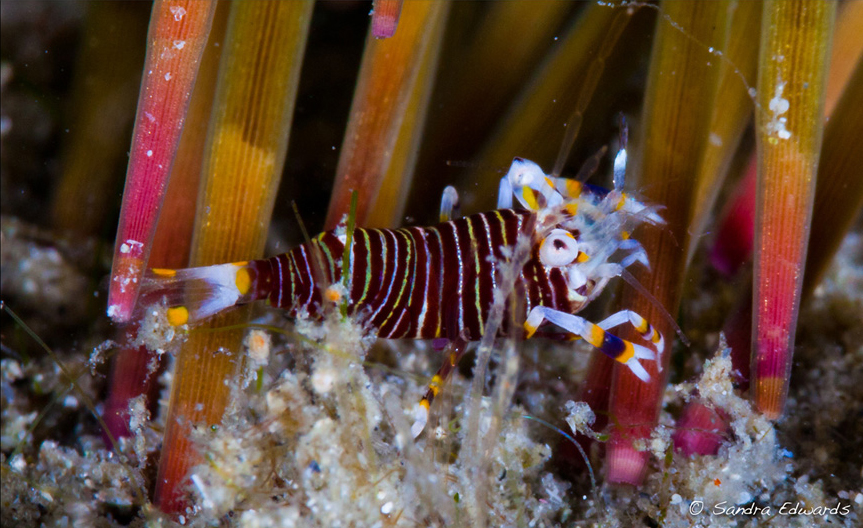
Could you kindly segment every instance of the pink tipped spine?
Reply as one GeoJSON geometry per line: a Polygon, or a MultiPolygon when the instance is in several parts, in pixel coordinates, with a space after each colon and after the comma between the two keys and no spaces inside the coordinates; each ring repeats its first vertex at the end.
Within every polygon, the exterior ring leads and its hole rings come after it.
{"type": "Polygon", "coordinates": [[[117,235],[109,289],[108,314],[115,322],[127,322],[131,317],[152,246],[153,239],[167,184],[202,55],[212,23],[216,2],[175,1],[160,0],[154,4],[148,36],[148,50],[142,82],[117,235]]]}

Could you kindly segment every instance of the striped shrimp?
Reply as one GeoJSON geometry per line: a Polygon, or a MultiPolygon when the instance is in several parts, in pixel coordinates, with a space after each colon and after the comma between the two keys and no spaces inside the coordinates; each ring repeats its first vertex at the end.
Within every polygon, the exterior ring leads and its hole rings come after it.
{"type": "Polygon", "coordinates": [[[648,266],[646,252],[629,233],[640,224],[664,224],[655,209],[622,192],[625,150],[620,151],[615,162],[615,190],[609,191],[574,180],[547,176],[536,163],[516,158],[500,185],[498,209],[449,220],[458,197],[451,187],[444,194],[441,211],[442,223],[432,227],[407,227],[396,229],[354,229],[350,241],[347,278],[342,268],[347,236],[345,226],[323,233],[288,252],[267,259],[178,270],[153,269],[144,283],[145,290],[166,299],[170,324],[181,325],[203,320],[232,306],[263,300],[293,316],[303,313],[319,317],[329,304],[345,302],[348,315],[360,317],[382,338],[446,339],[450,342],[447,360],[432,380],[416,411],[414,437],[424,429],[431,401],[464,352],[468,341],[480,339],[505,265],[511,257],[518,239],[531,243],[529,260],[518,273],[515,294],[521,311],[504,319],[523,322],[524,337],[531,337],[547,322],[563,330],[563,337],[580,338],[626,366],[644,382],[650,377],[638,360],[659,359],[664,349],[664,338],[640,315],[625,309],[596,324],[575,315],[601,293],[606,284],[635,262],[648,266]],[[629,322],[656,351],[608,333],[611,328],[629,322]],[[513,208],[513,196],[521,206],[513,208]]]}

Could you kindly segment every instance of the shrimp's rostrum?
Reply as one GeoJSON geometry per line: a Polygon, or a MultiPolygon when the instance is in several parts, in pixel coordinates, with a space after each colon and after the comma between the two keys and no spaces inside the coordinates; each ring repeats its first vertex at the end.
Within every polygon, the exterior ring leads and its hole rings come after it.
{"type": "MultiPolygon", "coordinates": [[[[642,316],[625,309],[596,324],[575,315],[601,293],[606,284],[635,262],[648,266],[646,252],[630,234],[640,223],[663,224],[654,207],[645,205],[617,188],[610,191],[573,180],[546,175],[537,164],[516,157],[500,185],[498,209],[442,222],[434,227],[408,227],[397,229],[354,229],[350,241],[347,277],[342,267],[347,238],[344,226],[324,233],[286,253],[266,259],[180,270],[153,269],[143,286],[151,299],[156,295],[169,305],[169,321],[176,325],[196,322],[236,305],[262,300],[295,316],[302,311],[316,317],[335,303],[346,302],[347,314],[362,318],[379,338],[443,338],[459,343],[420,405],[426,411],[443,374],[447,374],[463,351],[465,341],[481,339],[502,271],[522,234],[531,244],[529,260],[518,273],[515,293],[523,310],[504,319],[523,322],[524,337],[532,337],[540,326],[551,322],[570,337],[581,338],[630,369],[642,381],[650,378],[638,359],[660,359],[665,340],[642,316]],[[607,330],[629,322],[654,349],[619,338],[607,330]],[[513,196],[520,206],[513,207],[513,196]]],[[[445,195],[441,219],[450,217],[454,197],[445,195]]]]}

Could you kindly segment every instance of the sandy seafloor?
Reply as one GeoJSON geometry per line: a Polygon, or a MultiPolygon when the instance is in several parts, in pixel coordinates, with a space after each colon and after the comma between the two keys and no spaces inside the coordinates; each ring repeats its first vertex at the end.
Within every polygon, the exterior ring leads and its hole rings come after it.
{"type": "MultiPolygon", "coordinates": [[[[195,436],[206,461],[195,469],[190,488],[197,506],[182,521],[196,525],[259,526],[470,526],[483,519],[491,526],[859,526],[863,521],[863,233],[859,221],[814,295],[801,309],[792,381],[785,416],[773,424],[752,411],[748,400],[731,385],[729,355],[718,332],[736,286],[719,281],[697,255],[682,310],[693,347],[678,347],[660,422],[645,449],[650,451],[650,472],[643,487],[604,485],[600,446],[588,452],[596,487],[584,466],[573,462],[566,435],[589,423],[589,411],[572,404],[588,364],[588,348],[536,340],[519,344],[518,354],[509,353],[504,341],[493,356],[486,396],[478,404],[483,458],[470,449],[470,368],[463,368],[441,394],[424,436],[410,440],[411,411],[441,360],[429,342],[370,342],[362,328],[341,322],[286,321],[278,314],[262,311],[257,322],[278,325],[286,332],[268,334],[254,352],[257,363],[239,376],[232,407],[218,431],[201,430],[195,436]],[[731,429],[718,455],[688,458],[672,450],[670,440],[676,416],[696,389],[705,402],[729,416],[731,429]],[[323,344],[313,347],[294,337],[298,332],[323,344]]],[[[62,121],[50,96],[68,89],[70,57],[45,59],[39,52],[45,40],[53,51],[71,42],[83,16],[76,4],[56,4],[28,12],[3,3],[3,38],[24,42],[4,50],[2,69],[2,300],[25,320],[57,356],[49,356],[5,312],[2,317],[2,359],[0,365],[2,496],[2,526],[111,526],[172,524],[149,504],[171,376],[162,373],[162,402],[152,417],[141,402],[132,402],[134,436],[120,442],[119,453],[107,448],[93,412],[102,409],[115,331],[104,316],[104,277],[110,252],[103,241],[69,239],[47,228],[48,199],[58,176],[62,121]],[[59,364],[77,378],[71,388],[59,364]]],[[[170,352],[183,335],[166,345],[164,328],[153,322],[153,340],[170,352]]]]}

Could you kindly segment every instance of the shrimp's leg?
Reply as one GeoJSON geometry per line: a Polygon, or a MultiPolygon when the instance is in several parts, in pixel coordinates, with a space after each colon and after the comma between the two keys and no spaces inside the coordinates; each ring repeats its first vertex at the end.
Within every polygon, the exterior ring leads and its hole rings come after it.
{"type": "Polygon", "coordinates": [[[635,240],[630,238],[622,241],[619,245],[619,249],[625,251],[629,251],[629,254],[620,262],[621,268],[626,268],[636,262],[641,263],[646,269],[650,270],[650,264],[646,252],[641,244],[635,240]]]}
{"type": "Polygon", "coordinates": [[[445,350],[446,358],[443,364],[432,378],[426,393],[415,408],[414,415],[415,420],[411,427],[411,433],[414,438],[418,437],[425,427],[427,423],[431,404],[458,364],[464,355],[467,349],[468,340],[463,332],[458,338],[448,344],[445,350]]]}
{"type": "Polygon", "coordinates": [[[500,181],[497,209],[507,209],[512,208],[513,189],[508,176],[504,176],[500,181]]]}
{"type": "Polygon", "coordinates": [[[630,310],[621,310],[596,324],[605,331],[616,326],[629,322],[641,335],[644,339],[653,343],[657,351],[660,359],[664,351],[664,339],[660,332],[650,324],[647,320],[637,313],[630,310]]]}
{"type": "Polygon", "coordinates": [[[440,210],[440,222],[443,223],[460,217],[460,202],[457,190],[452,186],[447,186],[444,190],[442,196],[440,210]]]}
{"type": "Polygon", "coordinates": [[[542,306],[533,307],[524,325],[526,332],[526,337],[531,337],[544,321],[548,321],[571,333],[579,336],[608,356],[625,365],[638,377],[645,382],[650,381],[650,376],[637,359],[654,359],[657,355],[645,347],[620,338],[606,331],[601,327],[582,318],[574,315],[542,306]]]}

